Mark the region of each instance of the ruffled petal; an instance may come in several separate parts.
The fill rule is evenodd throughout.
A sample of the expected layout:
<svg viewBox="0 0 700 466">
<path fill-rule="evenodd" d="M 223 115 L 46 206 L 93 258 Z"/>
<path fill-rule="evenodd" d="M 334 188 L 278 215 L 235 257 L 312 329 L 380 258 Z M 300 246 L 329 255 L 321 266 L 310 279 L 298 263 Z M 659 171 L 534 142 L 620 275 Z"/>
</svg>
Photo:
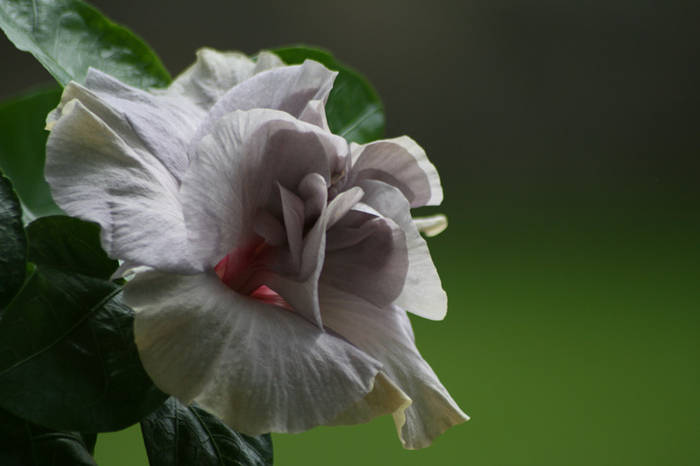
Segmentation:
<svg viewBox="0 0 700 466">
<path fill-rule="evenodd" d="M 193 139 L 195 144 L 210 131 L 220 118 L 227 114 L 237 110 L 270 109 L 283 111 L 302 121 L 306 121 L 327 130 L 325 122 L 325 112 L 323 108 L 331 89 L 337 73 L 329 70 L 319 63 L 311 60 L 306 60 L 304 64 L 274 68 L 258 74 L 237 85 L 217 101 L 208 114 L 205 121 Z"/>
<path fill-rule="evenodd" d="M 412 400 L 391 380 L 384 373 L 379 372 L 376 377 L 374 386 L 371 392 L 363 398 L 348 408 L 331 422 L 328 425 L 351 425 L 369 422 L 376 417 L 391 414 L 395 417 L 399 417 L 403 416 L 406 409 L 412 404 Z"/>
<path fill-rule="evenodd" d="M 326 131 L 330 131 L 325 110 L 325 100 L 314 100 L 309 102 L 298 117 L 300 120 L 308 122 L 320 127 Z"/>
<path fill-rule="evenodd" d="M 204 111 L 208 111 L 225 93 L 238 84 L 258 73 L 285 64 L 277 55 L 267 52 L 261 52 L 255 62 L 244 54 L 239 52 L 222 52 L 208 48 L 203 48 L 197 51 L 197 61 L 177 77 L 164 93 L 169 95 L 181 97 L 190 101 Z"/>
<path fill-rule="evenodd" d="M 48 114 L 46 122 L 46 129 L 50 131 L 63 114 L 64 107 L 71 101 L 76 99 L 92 113 L 101 120 L 130 147 L 138 152 L 149 152 L 149 157 L 154 157 L 148 150 L 143 142 L 133 128 L 125 115 L 113 108 L 94 93 L 80 84 L 72 81 L 65 86 L 58 106 Z"/>
<path fill-rule="evenodd" d="M 394 303 L 400 307 L 419 316 L 434 320 L 440 320 L 445 317 L 447 310 L 447 297 L 425 241 L 420 235 L 411 217 L 408 203 L 401 192 L 396 188 L 381 181 L 371 180 L 363 180 L 359 184 L 365 191 L 363 202 L 375 209 L 384 216 L 392 219 L 399 225 L 405 234 L 408 256 L 408 268 L 403 289 Z"/>
<path fill-rule="evenodd" d="M 188 149 L 192 138 L 206 115 L 206 111 L 196 105 L 192 101 L 163 93 L 150 93 L 128 85 L 100 71 L 90 68 L 87 75 L 85 87 L 128 122 L 145 147 L 166 166 L 174 177 L 179 180 L 189 164 Z"/>
<path fill-rule="evenodd" d="M 109 256 L 135 263 L 183 273 L 195 271 L 188 260 L 189 254 L 183 214 L 177 196 L 177 182 L 167 168 L 149 152 L 136 145 L 132 146 L 124 140 L 132 141 L 137 137 L 126 129 L 126 123 L 96 101 L 89 102 L 108 122 L 101 119 L 75 98 L 63 106 L 53 123 L 48 141 L 45 172 L 55 200 L 60 207 L 70 215 L 98 223 L 101 227 L 102 246 Z M 119 127 L 120 133 L 110 127 L 107 122 Z"/>
<path fill-rule="evenodd" d="M 304 202 L 295 194 L 280 184 L 278 184 L 280 195 L 287 240 L 292 260 L 292 267 L 297 270 L 301 269 L 302 244 L 304 229 Z"/>
<path fill-rule="evenodd" d="M 319 277 L 325 262 L 326 229 L 331 222 L 347 213 L 361 198 L 363 193 L 360 188 L 356 187 L 340 194 L 329 203 L 315 223 L 305 236 L 297 254 L 298 259 L 294 259 L 295 253 L 290 254 L 292 264 L 284 260 L 286 255 L 282 255 L 281 260 L 276 264 L 269 264 L 270 269 L 258 275 L 252 285 L 254 287 L 264 284 L 278 293 L 292 306 L 293 310 L 320 328 L 323 328 L 322 320 L 318 298 L 318 287 Z"/>
<path fill-rule="evenodd" d="M 328 184 L 330 176 L 330 167 L 335 165 L 337 154 L 332 148 L 338 137 L 324 132 L 314 125 L 298 121 L 285 112 L 266 109 L 254 109 L 247 111 L 236 111 L 221 118 L 210 135 L 202 139 L 197 147 L 195 159 L 182 182 L 180 193 L 195 260 L 203 268 L 211 268 L 231 250 L 247 242 L 255 232 L 255 219 L 261 209 L 266 210 L 276 218 L 282 219 L 282 207 L 277 183 L 295 192 L 304 177 L 311 173 L 318 173 Z"/>
<path fill-rule="evenodd" d="M 405 448 L 415 449 L 429 446 L 434 439 L 450 427 L 470 419 L 456 404 L 430 367 L 421 356 L 415 345 L 410 323 L 405 312 L 397 307 L 379 308 L 359 298 L 331 287 L 323 286 L 319 289 L 324 324 L 346 338 L 353 344 L 382 363 L 384 372 L 412 401 L 411 405 L 398 410 L 393 414 L 399 436 Z"/>
<path fill-rule="evenodd" d="M 404 231 L 392 219 L 383 217 L 374 210 L 371 214 L 363 204 L 358 205 L 328 231 L 325 262 L 320 280 L 339 289 L 362 297 L 380 307 L 390 304 L 398 297 L 404 286 L 408 268 L 408 258 Z"/>
<path fill-rule="evenodd" d="M 86 81 L 86 88 L 122 120 L 126 121 L 138 137 L 138 144 L 143 145 L 167 167 L 178 181 L 189 164 L 188 150 L 197 130 L 204 121 L 208 111 L 229 90 L 257 73 L 281 66 L 283 62 L 274 54 L 262 51 L 256 63 L 242 54 L 234 52 L 220 52 L 210 49 L 201 49 L 197 55 L 197 61 L 174 81 L 168 89 L 147 91 L 129 86 L 98 70 L 89 69 Z M 92 111 L 96 111 L 91 104 L 84 102 Z M 64 97 L 63 103 L 69 101 Z"/>
<path fill-rule="evenodd" d="M 349 178 L 349 183 L 353 185 L 365 179 L 374 179 L 383 181 L 399 189 L 409 201 L 411 207 L 418 207 L 428 205 L 438 205 L 442 202 L 443 194 L 439 176 L 435 167 L 428 159 L 424 150 L 413 140 L 405 135 L 397 138 L 377 141 L 359 146 L 354 144 L 352 154 L 353 164 Z"/>
<path fill-rule="evenodd" d="M 381 367 L 379 363 L 342 339 L 321 330 L 290 312 L 241 295 L 229 289 L 212 273 L 184 276 L 147 272 L 138 275 L 125 286 L 125 302 L 135 310 L 135 338 L 144 367 L 159 388 L 185 402 L 195 401 L 238 431 L 251 435 L 267 432 L 298 432 L 332 421 L 372 392 Z M 384 408 L 393 411 L 400 408 L 403 399 L 397 389 L 381 384 L 389 392 L 383 397 L 394 404 Z"/>
</svg>

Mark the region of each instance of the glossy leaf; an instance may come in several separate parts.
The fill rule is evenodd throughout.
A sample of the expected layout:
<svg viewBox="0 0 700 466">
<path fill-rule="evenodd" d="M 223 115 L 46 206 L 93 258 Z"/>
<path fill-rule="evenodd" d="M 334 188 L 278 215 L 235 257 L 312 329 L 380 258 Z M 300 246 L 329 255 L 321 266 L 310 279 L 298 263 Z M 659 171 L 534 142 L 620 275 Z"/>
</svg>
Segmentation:
<svg viewBox="0 0 700 466">
<path fill-rule="evenodd" d="M 382 104 L 376 92 L 363 76 L 353 70 L 338 62 L 329 52 L 307 47 L 299 46 L 282 48 L 273 50 L 282 60 L 289 64 L 296 64 L 301 63 L 306 59 L 313 59 L 323 64 L 328 68 L 339 72 L 326 105 L 326 110 L 329 127 L 333 133 L 343 136 L 349 141 L 360 143 L 365 143 L 384 137 L 385 118 Z"/>
<path fill-rule="evenodd" d="M 72 80 L 83 82 L 89 67 L 97 68 L 127 83 L 142 88 L 166 86 L 170 81 L 170 76 L 154 52 L 139 38 L 127 29 L 111 22 L 96 9 L 79 0 L 0 0 L 0 27 L 18 49 L 29 52 L 63 85 Z"/>
<path fill-rule="evenodd" d="M 50 218 L 29 226 L 30 252 L 37 263 L 22 289 L 0 316 L 0 407 L 29 421 L 55 429 L 94 432 L 117 430 L 137 422 L 163 402 L 167 396 L 155 388 L 143 369 L 133 338 L 133 312 L 120 301 L 120 285 L 103 279 L 75 273 L 76 265 L 84 272 L 96 271 L 103 276 L 111 273 L 115 264 L 103 256 L 105 264 L 94 264 L 100 256 L 93 253 L 98 238 L 96 229 L 79 227 L 71 239 L 70 233 L 43 227 L 58 220 Z M 52 237 L 57 237 L 56 250 L 50 251 Z M 64 227 L 80 220 L 59 221 Z M 36 244 L 42 244 L 42 250 L 33 252 Z"/>
<path fill-rule="evenodd" d="M 4 466 L 96 466 L 95 462 L 91 455 L 94 451 L 96 436 L 92 434 L 82 434 L 74 432 L 62 432 L 52 431 L 23 420 L 0 409 L 0 463 Z"/>
<path fill-rule="evenodd" d="M 272 443 L 269 434 L 253 437 L 235 432 L 212 415 L 197 406 L 186 406 L 175 399 L 171 397 L 157 410 L 152 413 L 141 422 L 141 426 L 149 460 L 151 466 L 259 466 L 272 465 L 273 459 Z"/>
<path fill-rule="evenodd" d="M 49 187 L 44 178 L 45 148 L 48 132 L 44 130 L 46 115 L 59 103 L 61 90 L 57 85 L 44 89 L 32 92 L 0 104 L 0 167 L 12 181 L 23 206 L 25 217 L 29 220 L 42 216 L 62 213 L 51 197 Z"/>
<path fill-rule="evenodd" d="M 75 218 L 64 216 L 51 216 L 38 219 L 28 225 L 26 230 L 29 241 L 28 260 L 32 262 L 57 268 L 65 272 L 71 272 L 109 280 L 112 274 L 118 266 L 118 262 L 109 258 L 101 247 L 99 239 L 100 229 L 98 225 Z"/>
<path fill-rule="evenodd" d="M 22 224 L 22 211 L 17 197 L 9 180 L 0 171 L 0 309 L 4 308 L 11 300 L 22 286 L 25 276 L 27 247 L 25 234 Z"/>
</svg>

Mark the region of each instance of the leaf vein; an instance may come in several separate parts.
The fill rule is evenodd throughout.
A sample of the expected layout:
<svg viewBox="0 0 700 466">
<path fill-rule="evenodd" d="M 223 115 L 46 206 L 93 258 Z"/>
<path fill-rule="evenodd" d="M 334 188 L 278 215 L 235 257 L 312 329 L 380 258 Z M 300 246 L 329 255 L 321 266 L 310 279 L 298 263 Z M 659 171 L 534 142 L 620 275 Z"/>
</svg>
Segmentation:
<svg viewBox="0 0 700 466">
<path fill-rule="evenodd" d="M 214 448 L 220 465 L 225 466 L 224 459 L 216 441 L 215 442 L 215 437 L 211 432 L 207 425 L 194 408 L 188 407 L 193 413 L 202 426 L 205 430 Z"/>
<path fill-rule="evenodd" d="M 0 372 L 0 377 L 2 377 L 6 374 L 43 354 L 51 349 L 65 338 L 71 334 L 99 309 L 110 300 L 123 290 L 120 287 L 111 292 L 95 305 L 79 319 L 68 329 L 49 344 L 43 348 L 13 364 Z"/>
</svg>

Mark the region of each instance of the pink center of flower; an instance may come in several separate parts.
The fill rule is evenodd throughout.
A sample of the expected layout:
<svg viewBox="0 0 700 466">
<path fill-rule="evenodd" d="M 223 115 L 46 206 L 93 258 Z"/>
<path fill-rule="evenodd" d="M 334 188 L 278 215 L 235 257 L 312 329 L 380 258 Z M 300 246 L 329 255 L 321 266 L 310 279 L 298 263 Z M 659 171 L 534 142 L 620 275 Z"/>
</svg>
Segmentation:
<svg viewBox="0 0 700 466">
<path fill-rule="evenodd" d="M 254 299 L 270 304 L 290 310 L 293 308 L 276 292 L 264 284 L 254 287 L 251 292 L 249 281 L 259 267 L 255 267 L 260 263 L 261 258 L 269 246 L 261 237 L 247 246 L 236 248 L 221 259 L 214 269 L 217 275 L 223 283 L 233 290 L 245 294 Z"/>
</svg>

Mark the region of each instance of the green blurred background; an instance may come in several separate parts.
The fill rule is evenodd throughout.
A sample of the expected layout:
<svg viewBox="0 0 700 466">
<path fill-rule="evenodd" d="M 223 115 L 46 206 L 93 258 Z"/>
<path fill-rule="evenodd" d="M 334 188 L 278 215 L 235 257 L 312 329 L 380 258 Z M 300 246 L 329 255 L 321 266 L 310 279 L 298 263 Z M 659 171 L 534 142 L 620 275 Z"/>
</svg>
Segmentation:
<svg viewBox="0 0 700 466">
<path fill-rule="evenodd" d="M 195 49 L 204 45 L 253 53 L 262 48 L 301 42 L 327 48 L 371 79 L 385 102 L 389 136 L 409 134 L 425 147 L 442 175 L 447 198 L 440 210 L 450 217 L 450 228 L 429 243 L 451 302 L 444 323 L 413 319 L 420 350 L 472 420 L 447 432 L 425 451 L 402 451 L 389 417 L 362 426 L 316 429 L 300 435 L 274 435 L 276 465 L 693 465 L 700 464 L 700 283 L 700 109 L 700 17 L 697 2 L 636 0 L 574 1 L 467 0 L 463 1 L 376 0 L 269 2 L 158 2 L 101 0 L 93 3 L 114 20 L 129 26 L 150 43 L 175 75 L 193 60 Z M 6 97 L 50 78 L 33 60 L 0 39 L 0 96 Z M 146 465 L 138 428 L 99 437 L 97 456 L 100 466 Z"/>
</svg>

